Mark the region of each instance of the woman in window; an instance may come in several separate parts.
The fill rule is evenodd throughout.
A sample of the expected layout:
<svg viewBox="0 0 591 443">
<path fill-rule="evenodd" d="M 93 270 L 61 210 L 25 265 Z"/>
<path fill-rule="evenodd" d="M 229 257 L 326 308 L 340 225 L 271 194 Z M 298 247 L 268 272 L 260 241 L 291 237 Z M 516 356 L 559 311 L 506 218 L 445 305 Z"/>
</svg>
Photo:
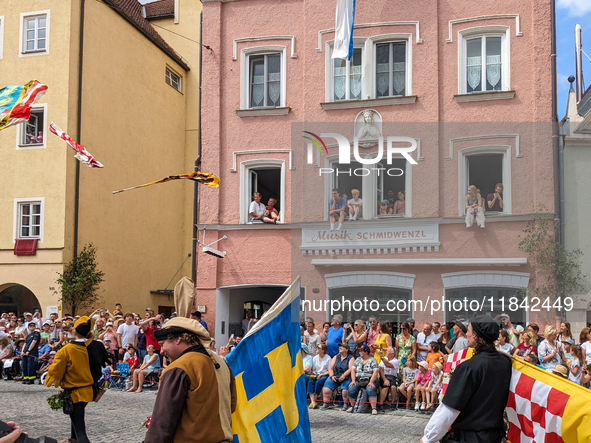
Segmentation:
<svg viewBox="0 0 591 443">
<path fill-rule="evenodd" d="M 405 214 L 405 191 L 399 191 L 398 194 L 398 199 L 394 204 L 393 209 L 393 213 L 396 214 Z"/>
<path fill-rule="evenodd" d="M 481 229 L 485 227 L 485 220 L 484 211 L 482 207 L 482 200 L 480 194 L 476 193 L 477 189 L 474 185 L 468 186 L 468 193 L 465 198 L 466 219 L 465 220 L 467 229 L 473 225 L 475 218 L 478 225 Z"/>
</svg>

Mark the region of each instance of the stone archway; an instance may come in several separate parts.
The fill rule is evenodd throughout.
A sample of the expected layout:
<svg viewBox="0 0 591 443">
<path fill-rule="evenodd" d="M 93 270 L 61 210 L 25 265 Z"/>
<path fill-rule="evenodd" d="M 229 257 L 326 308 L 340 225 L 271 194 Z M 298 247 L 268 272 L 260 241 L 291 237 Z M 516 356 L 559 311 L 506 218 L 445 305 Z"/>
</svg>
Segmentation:
<svg viewBox="0 0 591 443">
<path fill-rule="evenodd" d="M 33 292 L 26 287 L 17 283 L 8 283 L 0 285 L 0 312 L 14 312 L 18 315 L 22 315 L 28 311 L 32 312 L 35 308 L 41 308 L 41 304 Z"/>
</svg>

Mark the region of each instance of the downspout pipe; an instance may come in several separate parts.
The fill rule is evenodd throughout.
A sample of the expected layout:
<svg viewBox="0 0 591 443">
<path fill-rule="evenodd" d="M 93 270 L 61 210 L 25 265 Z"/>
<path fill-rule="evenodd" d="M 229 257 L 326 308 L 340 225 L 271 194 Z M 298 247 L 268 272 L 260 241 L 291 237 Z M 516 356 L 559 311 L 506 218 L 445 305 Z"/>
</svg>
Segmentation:
<svg viewBox="0 0 591 443">
<path fill-rule="evenodd" d="M 84 32 L 85 0 L 81 0 L 80 18 L 79 43 L 78 89 L 77 118 L 77 135 L 76 140 L 81 144 L 81 130 L 82 108 L 82 91 L 83 69 L 83 54 Z M 75 189 L 74 218 L 73 257 L 77 258 L 78 248 L 79 214 L 80 179 L 80 162 L 76 160 L 75 165 L 76 170 L 75 175 Z"/>
<path fill-rule="evenodd" d="M 198 154 L 194 163 L 194 171 L 198 171 L 201 162 L 202 142 L 202 40 L 203 18 L 203 11 L 200 15 L 199 66 L 199 112 L 198 135 Z M 193 211 L 193 222 L 192 253 L 192 280 L 196 286 L 197 246 L 198 231 L 197 227 L 198 219 L 198 182 L 194 181 L 194 188 Z"/>
<path fill-rule="evenodd" d="M 552 0 L 551 5 L 551 70 L 552 92 L 552 136 L 553 148 L 554 170 L 554 200 L 555 222 L 559 222 L 559 231 L 557 234 L 557 241 L 562 238 L 562 214 L 560 204 L 560 198 L 562 174 L 562 170 L 560 166 L 559 147 L 559 134 L 557 104 L 557 77 L 556 54 L 556 0 Z"/>
</svg>

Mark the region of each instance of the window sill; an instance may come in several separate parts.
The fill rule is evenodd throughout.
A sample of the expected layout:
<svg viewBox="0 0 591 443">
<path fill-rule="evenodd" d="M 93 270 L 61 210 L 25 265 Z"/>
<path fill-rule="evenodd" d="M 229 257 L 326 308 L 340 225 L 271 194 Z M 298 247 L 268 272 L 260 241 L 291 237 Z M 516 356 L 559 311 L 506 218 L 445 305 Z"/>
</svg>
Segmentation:
<svg viewBox="0 0 591 443">
<path fill-rule="evenodd" d="M 352 109 L 354 108 L 375 107 L 393 105 L 411 104 L 416 102 L 417 96 L 412 94 L 411 96 L 391 97 L 375 99 L 351 100 L 345 100 L 333 102 L 325 102 L 321 103 L 322 108 L 325 110 Z"/>
<path fill-rule="evenodd" d="M 515 91 L 496 91 L 484 92 L 465 94 L 459 94 L 454 96 L 456 102 L 459 103 L 482 101 L 494 100 L 511 99 L 515 97 Z"/>
<path fill-rule="evenodd" d="M 284 115 L 288 114 L 291 108 L 289 107 L 271 107 L 269 108 L 246 109 L 236 110 L 237 115 L 240 117 L 270 116 L 277 115 Z"/>
<path fill-rule="evenodd" d="M 21 55 L 25 55 L 42 54 L 47 53 L 47 50 L 45 49 L 41 50 L 39 50 L 25 51 L 21 52 Z"/>
</svg>

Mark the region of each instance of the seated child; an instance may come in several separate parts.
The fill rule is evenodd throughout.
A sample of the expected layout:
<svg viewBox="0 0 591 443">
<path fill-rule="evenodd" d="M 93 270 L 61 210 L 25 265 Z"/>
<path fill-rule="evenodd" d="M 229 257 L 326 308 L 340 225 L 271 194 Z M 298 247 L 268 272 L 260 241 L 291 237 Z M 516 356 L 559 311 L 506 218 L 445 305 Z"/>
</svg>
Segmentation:
<svg viewBox="0 0 591 443">
<path fill-rule="evenodd" d="M 412 355 L 408 357 L 405 363 L 405 367 L 402 372 L 402 383 L 399 387 L 398 390 L 402 397 L 406 398 L 406 409 L 411 409 L 412 393 L 416 383 L 415 378 L 418 373 L 416 358 Z"/>
<path fill-rule="evenodd" d="M 277 200 L 273 198 L 270 198 L 266 207 L 265 208 L 265 212 L 263 218 L 262 217 L 263 222 L 268 223 L 272 223 L 276 224 L 279 219 L 279 213 L 276 208 L 273 207 L 277 204 Z"/>
<path fill-rule="evenodd" d="M 421 361 L 423 362 L 418 363 L 419 367 L 419 371 L 416 376 L 415 380 L 417 384 L 415 390 L 416 399 L 415 410 L 425 410 L 427 401 L 425 385 L 431 380 L 432 374 L 426 361 Z M 421 402 L 421 395 L 422 397 L 422 405 Z"/>
<path fill-rule="evenodd" d="M 380 208 L 379 215 L 390 215 L 393 213 L 392 209 L 388 200 L 383 200 L 380 204 Z"/>
<path fill-rule="evenodd" d="M 356 189 L 351 189 L 352 199 L 348 200 L 347 205 L 349 217 L 349 221 L 354 221 L 358 219 L 357 218 L 362 216 L 362 200 L 363 199 L 359 198 L 360 192 Z"/>
<path fill-rule="evenodd" d="M 432 367 L 432 377 L 430 381 L 425 385 L 425 391 L 427 395 L 427 410 L 432 410 L 435 404 L 438 403 L 438 398 L 442 388 L 443 372 L 443 365 L 439 362 L 435 362 Z"/>
</svg>

